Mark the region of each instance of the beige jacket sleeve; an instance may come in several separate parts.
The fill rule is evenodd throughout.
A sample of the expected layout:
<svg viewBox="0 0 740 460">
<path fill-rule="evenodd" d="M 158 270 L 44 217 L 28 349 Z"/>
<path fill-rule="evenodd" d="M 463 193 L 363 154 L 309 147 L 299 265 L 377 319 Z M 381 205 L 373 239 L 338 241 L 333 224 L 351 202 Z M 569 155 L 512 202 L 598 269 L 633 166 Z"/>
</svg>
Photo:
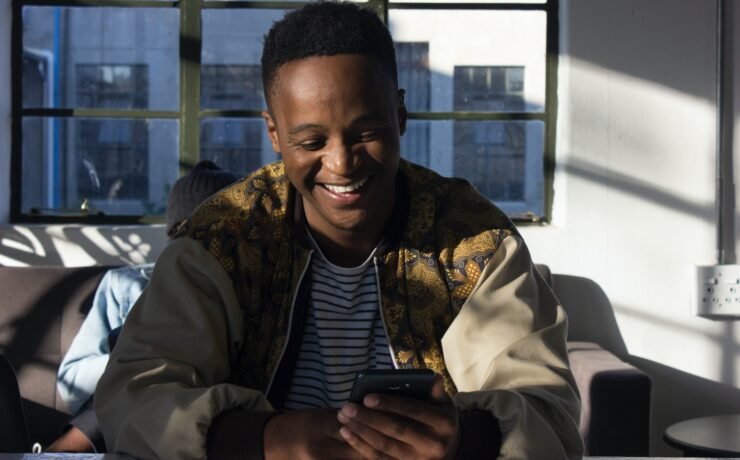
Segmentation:
<svg viewBox="0 0 740 460">
<path fill-rule="evenodd" d="M 448 370 L 459 391 L 453 400 L 460 409 L 481 409 L 491 411 L 498 421 L 502 432 L 501 459 L 574 459 L 583 456 L 583 445 L 578 429 L 580 406 L 578 391 L 569 368 L 566 347 L 567 317 L 551 290 L 534 268 L 528 250 L 519 236 L 508 236 L 482 274 L 476 286 L 442 340 L 443 351 Z"/>
<path fill-rule="evenodd" d="M 164 251 L 155 267 L 150 283 L 128 317 L 95 393 L 95 407 L 108 449 L 113 452 L 124 453 L 139 459 L 169 458 L 186 459 L 206 459 L 206 441 L 209 427 L 216 416 L 229 409 L 241 408 L 256 414 L 273 411 L 262 392 L 225 383 L 243 342 L 242 315 L 230 280 L 218 262 L 197 242 L 187 239 L 173 241 Z"/>
</svg>

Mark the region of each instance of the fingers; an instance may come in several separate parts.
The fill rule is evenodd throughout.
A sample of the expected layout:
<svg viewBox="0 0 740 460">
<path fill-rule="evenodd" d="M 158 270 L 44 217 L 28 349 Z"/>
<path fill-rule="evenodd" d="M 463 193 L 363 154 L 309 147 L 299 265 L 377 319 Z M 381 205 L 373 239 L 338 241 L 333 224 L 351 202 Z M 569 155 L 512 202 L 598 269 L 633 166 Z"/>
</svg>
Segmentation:
<svg viewBox="0 0 740 460">
<path fill-rule="evenodd" d="M 413 449 L 407 444 L 399 440 L 388 436 L 376 430 L 353 419 L 349 419 L 340 412 L 338 418 L 346 421 L 346 425 L 340 429 L 340 434 L 345 442 L 359 453 L 366 459 L 404 459 L 413 457 Z"/>
<path fill-rule="evenodd" d="M 451 402 L 451 398 L 449 396 L 446 392 L 444 386 L 444 379 L 441 375 L 437 374 L 434 381 L 431 392 L 431 401 L 438 403 L 444 403 Z"/>
<path fill-rule="evenodd" d="M 436 401 L 427 402 L 401 396 L 378 394 L 369 394 L 364 398 L 363 403 L 365 407 L 398 415 L 403 417 L 412 419 L 422 424 L 434 427 L 444 425 L 445 421 L 456 414 L 456 410 L 449 399 L 443 402 L 443 397 L 438 396 Z"/>
<path fill-rule="evenodd" d="M 384 436 L 367 427 L 357 426 L 350 428 L 345 426 L 341 428 L 340 433 L 346 444 L 352 448 L 365 459 L 376 460 L 397 458 L 398 459 L 411 458 L 407 453 L 410 449 L 406 448 L 400 443 Z"/>
<path fill-rule="evenodd" d="M 428 437 L 425 428 L 414 421 L 383 412 L 365 409 L 351 403 L 344 406 L 337 414 L 337 419 L 343 424 L 381 451 L 385 452 L 403 450 L 403 446 L 395 446 L 391 445 L 392 440 L 405 444 L 416 444 L 423 443 Z"/>
<path fill-rule="evenodd" d="M 447 458 L 455 450 L 459 437 L 459 427 L 457 410 L 444 389 L 444 379 L 437 375 L 433 384 L 429 402 L 400 396 L 379 394 L 368 394 L 363 400 L 363 405 L 348 403 L 338 412 L 336 418 L 342 425 L 338 432 L 342 439 L 366 459 L 404 458 Z"/>
<path fill-rule="evenodd" d="M 445 417 L 432 417 L 438 421 L 437 426 L 423 424 L 414 419 L 425 411 L 425 406 L 436 412 L 438 408 L 428 403 L 411 400 L 409 412 L 404 416 L 380 410 L 370 409 L 352 404 L 347 404 L 337 413 L 337 419 L 346 426 L 339 432 L 348 443 L 370 458 L 376 458 L 378 453 L 383 453 L 396 458 L 410 458 L 414 457 L 431 458 L 443 458 L 452 441 L 456 438 L 457 426 L 456 412 Z M 431 419 L 423 416 L 419 418 Z"/>
</svg>

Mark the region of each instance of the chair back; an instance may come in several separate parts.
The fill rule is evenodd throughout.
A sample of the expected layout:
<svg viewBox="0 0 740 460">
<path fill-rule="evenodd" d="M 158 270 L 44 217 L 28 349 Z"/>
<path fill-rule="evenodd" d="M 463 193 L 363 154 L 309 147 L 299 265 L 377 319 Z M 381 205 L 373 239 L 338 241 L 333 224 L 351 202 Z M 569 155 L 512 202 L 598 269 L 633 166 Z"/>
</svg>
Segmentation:
<svg viewBox="0 0 740 460">
<path fill-rule="evenodd" d="M 9 361 L 2 355 L 0 355 L 0 397 L 1 405 L 4 409 L 0 411 L 0 452 L 5 453 L 17 453 L 30 452 L 30 444 L 25 417 L 23 409 L 21 397 L 15 372 Z"/>
</svg>

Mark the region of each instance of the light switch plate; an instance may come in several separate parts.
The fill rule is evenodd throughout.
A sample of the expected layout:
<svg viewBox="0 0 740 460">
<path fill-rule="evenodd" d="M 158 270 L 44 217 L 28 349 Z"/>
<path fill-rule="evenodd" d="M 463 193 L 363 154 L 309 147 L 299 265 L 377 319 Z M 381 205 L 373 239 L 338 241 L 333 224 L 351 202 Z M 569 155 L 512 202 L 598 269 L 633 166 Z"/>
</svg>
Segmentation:
<svg viewBox="0 0 740 460">
<path fill-rule="evenodd" d="M 740 265 L 713 265 L 709 266 L 696 266 L 696 290 L 694 298 L 694 305 L 695 313 L 699 316 L 718 319 L 725 319 L 740 318 Z"/>
</svg>

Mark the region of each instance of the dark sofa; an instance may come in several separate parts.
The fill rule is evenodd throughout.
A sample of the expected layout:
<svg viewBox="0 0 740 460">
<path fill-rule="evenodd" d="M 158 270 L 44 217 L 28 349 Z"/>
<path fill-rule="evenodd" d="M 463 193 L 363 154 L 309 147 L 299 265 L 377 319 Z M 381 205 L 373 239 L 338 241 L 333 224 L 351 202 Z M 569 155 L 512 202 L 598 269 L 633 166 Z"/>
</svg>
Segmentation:
<svg viewBox="0 0 740 460">
<path fill-rule="evenodd" d="M 55 439 L 68 418 L 67 411 L 56 390 L 56 370 L 90 307 L 95 288 L 108 267 L 32 267 L 0 267 L 0 353 L 8 358 L 17 373 L 30 440 L 45 446 Z M 540 265 L 538 269 L 554 289 L 569 314 L 569 355 L 572 367 L 583 401 L 581 428 L 588 455 L 611 456 L 648 456 L 651 381 L 647 375 L 622 360 L 598 343 L 608 335 L 607 331 L 592 331 L 590 325 L 580 319 L 592 320 L 593 310 L 588 302 L 608 302 L 596 284 L 589 280 L 550 273 L 548 267 Z"/>
<path fill-rule="evenodd" d="M 0 267 L 0 353 L 6 357 L 15 369 L 20 387 L 30 440 L 45 446 L 55 439 L 68 419 L 67 410 L 56 390 L 56 371 L 90 307 L 95 290 L 102 276 L 109 267 L 84 267 L 74 268 L 37 266 L 33 267 Z"/>
</svg>

